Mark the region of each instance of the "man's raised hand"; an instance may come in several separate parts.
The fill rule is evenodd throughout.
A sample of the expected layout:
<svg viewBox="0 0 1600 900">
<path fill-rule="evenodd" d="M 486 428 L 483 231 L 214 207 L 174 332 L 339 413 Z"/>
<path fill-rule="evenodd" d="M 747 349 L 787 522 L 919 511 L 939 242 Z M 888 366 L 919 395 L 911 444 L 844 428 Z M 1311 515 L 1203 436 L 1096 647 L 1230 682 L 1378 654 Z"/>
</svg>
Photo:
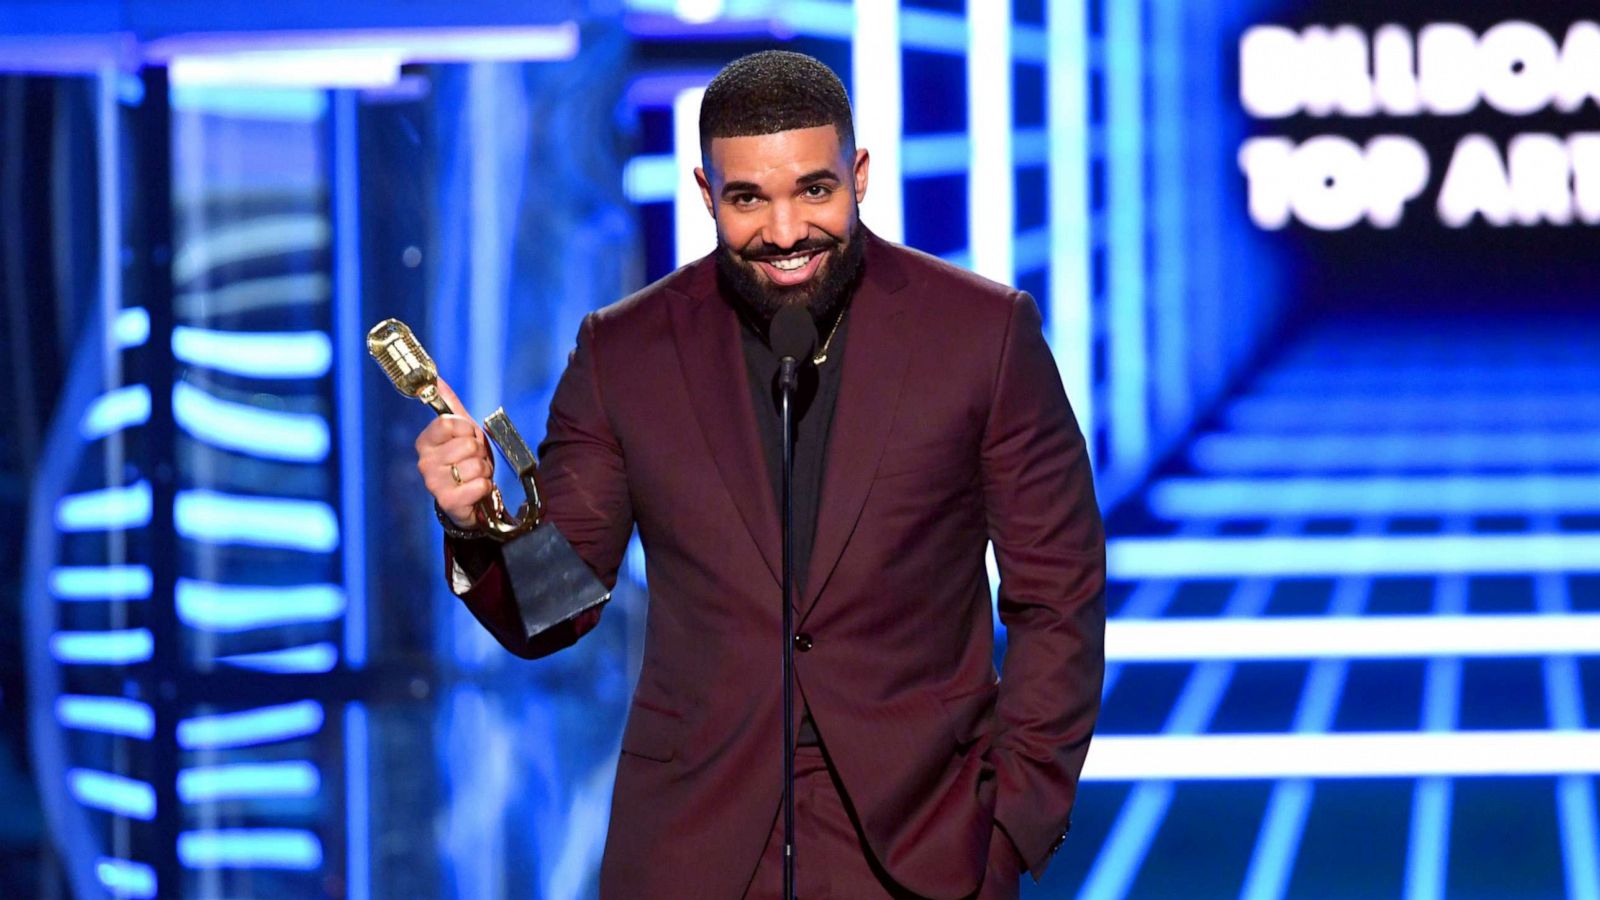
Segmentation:
<svg viewBox="0 0 1600 900">
<path fill-rule="evenodd" d="M 493 476 L 494 466 L 487 439 L 481 428 L 466 414 L 460 401 L 446 382 L 441 378 L 436 381 L 439 393 L 451 410 L 451 414 L 437 417 L 421 432 L 415 443 L 418 459 L 417 466 L 426 487 L 441 510 L 461 529 L 483 528 L 474 505 L 486 498 L 494 488 Z"/>
</svg>

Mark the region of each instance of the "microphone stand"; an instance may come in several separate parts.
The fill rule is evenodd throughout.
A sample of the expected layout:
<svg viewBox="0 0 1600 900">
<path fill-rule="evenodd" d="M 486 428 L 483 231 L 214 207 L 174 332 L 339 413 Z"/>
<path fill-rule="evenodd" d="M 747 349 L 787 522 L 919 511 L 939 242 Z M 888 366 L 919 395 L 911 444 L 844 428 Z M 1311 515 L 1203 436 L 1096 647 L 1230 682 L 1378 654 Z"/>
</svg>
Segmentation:
<svg viewBox="0 0 1600 900">
<path fill-rule="evenodd" d="M 792 396 L 798 384 L 798 360 L 785 355 L 780 362 L 779 384 L 781 397 L 783 550 L 782 554 L 783 630 L 784 637 L 782 675 L 783 738 L 784 742 L 783 763 L 784 792 L 783 809 L 784 824 L 783 897 L 789 900 L 795 899 L 794 818 L 794 773 L 795 751 L 794 718 L 794 659 L 793 484 L 794 434 L 792 416 Z"/>
</svg>

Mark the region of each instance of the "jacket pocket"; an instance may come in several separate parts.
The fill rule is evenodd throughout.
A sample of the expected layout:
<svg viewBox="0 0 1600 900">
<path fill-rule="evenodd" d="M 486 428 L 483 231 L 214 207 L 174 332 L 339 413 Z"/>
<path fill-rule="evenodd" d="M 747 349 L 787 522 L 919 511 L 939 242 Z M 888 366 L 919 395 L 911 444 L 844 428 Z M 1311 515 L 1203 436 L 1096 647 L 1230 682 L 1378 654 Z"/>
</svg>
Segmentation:
<svg viewBox="0 0 1600 900">
<path fill-rule="evenodd" d="M 622 752 L 643 758 L 663 762 L 670 761 L 676 757 L 685 721 L 681 714 L 636 699 L 631 706 L 621 745 Z"/>
</svg>

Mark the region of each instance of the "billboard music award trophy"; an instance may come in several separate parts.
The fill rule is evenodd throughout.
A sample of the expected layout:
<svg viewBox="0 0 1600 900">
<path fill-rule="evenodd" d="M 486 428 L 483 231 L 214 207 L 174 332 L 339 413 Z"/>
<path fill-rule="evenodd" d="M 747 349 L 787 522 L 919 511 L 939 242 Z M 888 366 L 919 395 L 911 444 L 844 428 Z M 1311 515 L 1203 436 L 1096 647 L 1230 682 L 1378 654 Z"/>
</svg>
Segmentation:
<svg viewBox="0 0 1600 900">
<path fill-rule="evenodd" d="M 497 449 L 519 478 L 527 499 L 515 517 L 508 512 L 497 486 L 476 508 L 486 538 L 499 542 L 514 598 L 528 639 L 566 620 L 606 602 L 611 596 L 553 523 L 541 524 L 543 510 L 536 457 L 500 407 L 482 423 Z M 374 326 L 367 335 L 367 349 L 397 389 L 406 396 L 423 401 L 440 416 L 451 413 L 437 389 L 437 367 L 406 325 L 395 319 L 387 319 Z"/>
</svg>

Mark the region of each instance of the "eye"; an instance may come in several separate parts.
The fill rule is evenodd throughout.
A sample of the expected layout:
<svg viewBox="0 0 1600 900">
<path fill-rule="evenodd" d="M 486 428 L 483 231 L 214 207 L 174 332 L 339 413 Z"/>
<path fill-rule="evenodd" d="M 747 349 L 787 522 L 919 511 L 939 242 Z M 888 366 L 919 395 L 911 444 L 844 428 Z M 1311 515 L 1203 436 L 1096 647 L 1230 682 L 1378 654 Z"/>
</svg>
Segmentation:
<svg viewBox="0 0 1600 900">
<path fill-rule="evenodd" d="M 810 199 L 823 199 L 829 196 L 833 193 L 833 189 L 828 186 L 820 184 L 811 184 L 804 191 L 802 195 Z"/>
<path fill-rule="evenodd" d="M 749 193 L 741 193 L 733 196 L 729 201 L 735 208 L 742 209 L 748 209 L 758 204 L 760 199 L 757 195 Z"/>
</svg>

